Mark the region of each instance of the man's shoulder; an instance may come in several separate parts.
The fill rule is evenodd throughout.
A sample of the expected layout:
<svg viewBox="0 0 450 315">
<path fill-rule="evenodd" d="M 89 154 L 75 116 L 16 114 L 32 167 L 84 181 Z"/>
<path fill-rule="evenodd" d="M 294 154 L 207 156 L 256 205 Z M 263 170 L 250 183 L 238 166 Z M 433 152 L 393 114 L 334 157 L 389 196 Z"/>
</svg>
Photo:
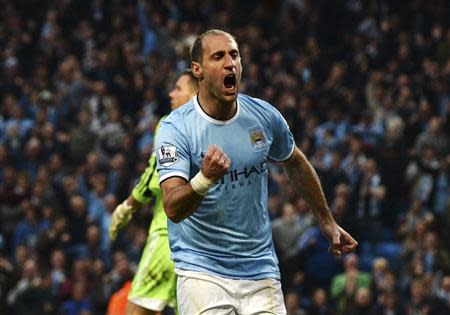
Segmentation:
<svg viewBox="0 0 450 315">
<path fill-rule="evenodd" d="M 273 105 L 266 101 L 258 98 L 253 97 L 243 94 L 239 94 L 239 99 L 240 105 L 247 114 L 253 117 L 257 117 L 261 119 L 270 125 L 277 121 L 281 115 L 277 109 Z"/>
<path fill-rule="evenodd" d="M 264 108 L 265 107 L 273 107 L 270 103 L 262 99 L 250 96 L 246 94 L 240 93 L 239 93 L 238 97 L 238 101 L 245 105 L 247 104 L 251 104 L 259 106 Z"/>
<path fill-rule="evenodd" d="M 168 124 L 176 126 L 178 126 L 186 121 L 188 121 L 187 119 L 194 111 L 195 113 L 194 103 L 192 99 L 189 101 L 184 105 L 171 112 L 170 114 L 164 117 L 160 120 L 161 125 Z"/>
<path fill-rule="evenodd" d="M 260 112 L 267 114 L 275 114 L 278 112 L 277 110 L 272 104 L 265 100 L 240 93 L 239 96 L 238 100 L 243 107 L 246 107 L 252 110 Z"/>
</svg>

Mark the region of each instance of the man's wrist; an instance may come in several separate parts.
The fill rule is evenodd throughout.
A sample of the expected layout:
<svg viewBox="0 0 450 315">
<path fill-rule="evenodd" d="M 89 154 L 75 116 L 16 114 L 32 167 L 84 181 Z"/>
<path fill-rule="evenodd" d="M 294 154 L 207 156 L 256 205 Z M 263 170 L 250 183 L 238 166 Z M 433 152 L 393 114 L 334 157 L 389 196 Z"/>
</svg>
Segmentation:
<svg viewBox="0 0 450 315">
<path fill-rule="evenodd" d="M 317 223 L 321 226 L 331 224 L 335 224 L 335 221 L 332 215 L 330 210 L 327 207 L 326 209 L 322 209 L 317 211 L 315 211 Z"/>
<path fill-rule="evenodd" d="M 215 182 L 208 178 L 202 173 L 201 169 L 190 181 L 191 186 L 193 190 L 193 191 L 200 195 L 205 196 L 214 183 Z"/>
</svg>

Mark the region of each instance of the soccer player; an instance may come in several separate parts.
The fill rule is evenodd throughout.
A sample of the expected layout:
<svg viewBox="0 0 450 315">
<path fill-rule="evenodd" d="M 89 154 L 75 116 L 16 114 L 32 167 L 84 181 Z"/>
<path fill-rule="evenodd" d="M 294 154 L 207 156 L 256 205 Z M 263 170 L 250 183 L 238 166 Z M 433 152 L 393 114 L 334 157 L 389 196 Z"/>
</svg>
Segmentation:
<svg viewBox="0 0 450 315">
<path fill-rule="evenodd" d="M 150 315 L 161 311 L 168 305 L 176 309 L 176 276 L 173 263 L 170 257 L 170 253 L 167 228 L 167 218 L 163 209 L 162 196 L 158 181 L 158 174 L 156 170 L 156 158 L 153 153 L 149 160 L 149 164 L 139 181 L 132 191 L 131 195 L 123 202 L 117 206 L 113 214 L 109 230 L 111 240 L 115 240 L 119 229 L 123 227 L 131 220 L 133 213 L 143 205 L 155 198 L 155 204 L 153 208 L 153 219 L 149 229 L 149 235 L 132 284 L 130 293 L 128 297 L 127 315 Z M 174 110 L 184 104 L 196 94 L 198 89 L 198 82 L 190 70 L 185 70 L 177 81 L 174 88 L 169 95 L 171 99 L 171 109 Z"/>
<path fill-rule="evenodd" d="M 156 140 L 157 160 L 160 184 L 163 192 L 164 208 L 168 217 L 169 240 L 177 275 L 177 295 L 180 314 L 286 314 L 281 288 L 278 263 L 271 236 L 271 225 L 267 210 L 268 192 L 267 184 L 268 178 L 267 163 L 268 159 L 280 162 L 292 182 L 312 209 L 323 233 L 330 243 L 329 253 L 336 255 L 350 252 L 357 246 L 357 242 L 335 222 L 327 204 L 317 174 L 297 146 L 285 120 L 279 112 L 267 102 L 238 93 L 242 70 L 241 59 L 237 43 L 231 34 L 218 30 L 210 30 L 199 36 L 192 47 L 191 54 L 192 60 L 191 69 L 199 81 L 199 93 L 190 102 L 173 112 L 161 122 L 160 132 Z"/>
</svg>

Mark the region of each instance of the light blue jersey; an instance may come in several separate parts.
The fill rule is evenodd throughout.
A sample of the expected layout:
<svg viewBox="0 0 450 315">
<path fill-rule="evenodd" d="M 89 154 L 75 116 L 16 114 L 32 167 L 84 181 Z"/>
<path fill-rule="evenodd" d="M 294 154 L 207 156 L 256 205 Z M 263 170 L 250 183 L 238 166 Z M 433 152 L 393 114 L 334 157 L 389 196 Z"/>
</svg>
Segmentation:
<svg viewBox="0 0 450 315">
<path fill-rule="evenodd" d="M 218 144 L 231 160 L 230 171 L 213 185 L 198 208 L 192 215 L 177 224 L 169 220 L 168 225 L 172 257 L 178 269 L 204 272 L 235 279 L 259 279 L 270 278 L 279 279 L 278 260 L 276 256 L 272 240 L 271 225 L 267 210 L 268 194 L 268 181 L 267 160 L 283 161 L 289 159 L 295 147 L 293 137 L 284 118 L 275 108 L 266 102 L 239 93 L 237 100 L 237 110 L 235 115 L 227 121 L 219 121 L 207 115 L 200 106 L 196 96 L 185 105 L 174 111 L 162 122 L 157 140 L 158 170 L 160 177 L 160 183 L 170 177 L 179 176 L 188 181 L 199 172 L 204 154 L 211 144 Z"/>
</svg>

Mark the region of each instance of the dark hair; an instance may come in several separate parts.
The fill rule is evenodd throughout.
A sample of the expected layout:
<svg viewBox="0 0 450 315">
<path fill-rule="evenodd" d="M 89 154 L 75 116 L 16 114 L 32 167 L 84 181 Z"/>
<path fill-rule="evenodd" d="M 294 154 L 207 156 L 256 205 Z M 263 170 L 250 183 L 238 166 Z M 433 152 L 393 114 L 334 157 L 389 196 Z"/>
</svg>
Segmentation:
<svg viewBox="0 0 450 315">
<path fill-rule="evenodd" d="M 194 75 L 191 69 L 184 69 L 180 76 L 184 76 L 184 75 L 188 76 L 189 80 L 189 84 L 193 85 L 197 90 L 198 88 L 198 80 Z"/>
<path fill-rule="evenodd" d="M 197 37 L 191 49 L 191 61 L 193 62 L 197 62 L 201 63 L 203 55 L 203 51 L 202 42 L 203 38 L 209 35 L 225 35 L 229 36 L 235 40 L 234 35 L 233 37 L 230 33 L 217 29 L 212 29 L 203 33 Z"/>
</svg>

